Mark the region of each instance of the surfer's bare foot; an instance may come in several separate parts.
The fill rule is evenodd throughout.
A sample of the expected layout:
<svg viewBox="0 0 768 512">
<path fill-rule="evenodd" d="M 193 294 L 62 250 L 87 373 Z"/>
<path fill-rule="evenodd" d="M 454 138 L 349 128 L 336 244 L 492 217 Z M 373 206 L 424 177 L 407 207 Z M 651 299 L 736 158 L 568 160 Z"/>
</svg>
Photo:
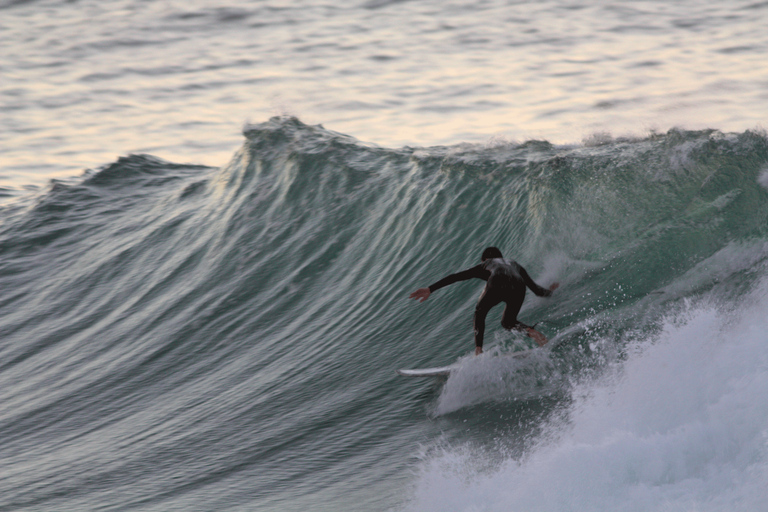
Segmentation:
<svg viewBox="0 0 768 512">
<path fill-rule="evenodd" d="M 482 351 L 482 347 L 476 347 L 475 352 L 475 354 L 476 356 L 482 354 L 483 350 Z"/>
<path fill-rule="evenodd" d="M 528 328 L 526 331 L 528 336 L 532 338 L 536 341 L 539 346 L 543 346 L 549 341 L 543 334 L 536 330 L 532 328 Z"/>
</svg>

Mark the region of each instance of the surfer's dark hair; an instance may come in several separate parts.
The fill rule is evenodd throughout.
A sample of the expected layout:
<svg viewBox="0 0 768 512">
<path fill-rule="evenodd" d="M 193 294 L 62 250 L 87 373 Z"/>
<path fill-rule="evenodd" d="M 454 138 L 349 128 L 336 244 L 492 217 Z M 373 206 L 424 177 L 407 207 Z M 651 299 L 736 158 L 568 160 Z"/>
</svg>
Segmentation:
<svg viewBox="0 0 768 512">
<path fill-rule="evenodd" d="M 491 259 L 498 258 L 503 258 L 501 251 L 496 247 L 488 247 L 482 252 L 481 260 Z"/>
</svg>

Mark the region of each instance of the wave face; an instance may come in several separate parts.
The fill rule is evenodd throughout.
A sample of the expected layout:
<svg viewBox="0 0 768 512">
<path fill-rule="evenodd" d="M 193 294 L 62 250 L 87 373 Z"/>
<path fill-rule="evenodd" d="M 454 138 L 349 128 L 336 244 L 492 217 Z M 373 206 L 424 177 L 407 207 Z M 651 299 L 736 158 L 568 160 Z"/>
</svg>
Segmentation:
<svg viewBox="0 0 768 512">
<path fill-rule="evenodd" d="M 287 117 L 247 127 L 245 144 L 223 169 L 173 164 L 147 156 L 128 156 L 73 183 L 55 182 L 31 203 L 4 208 L 0 239 L 0 461 L 0 510 L 511 510 L 723 510 L 746 510 L 765 495 L 768 371 L 764 348 L 768 245 L 768 141 L 763 133 L 671 132 L 634 140 L 603 140 L 587 146 L 559 147 L 546 142 L 393 149 L 366 146 L 351 138 Z M 520 262 L 539 284 L 562 283 L 551 300 L 529 295 L 520 316 L 552 338 L 551 349 L 524 361 L 507 356 L 527 342 L 498 328 L 497 310 L 490 314 L 486 358 L 464 357 L 472 349 L 471 312 L 483 283 L 463 283 L 438 291 L 423 305 L 407 300 L 408 292 L 475 263 L 488 244 Z M 395 368 L 445 365 L 463 356 L 464 363 L 445 383 L 397 377 Z"/>
</svg>

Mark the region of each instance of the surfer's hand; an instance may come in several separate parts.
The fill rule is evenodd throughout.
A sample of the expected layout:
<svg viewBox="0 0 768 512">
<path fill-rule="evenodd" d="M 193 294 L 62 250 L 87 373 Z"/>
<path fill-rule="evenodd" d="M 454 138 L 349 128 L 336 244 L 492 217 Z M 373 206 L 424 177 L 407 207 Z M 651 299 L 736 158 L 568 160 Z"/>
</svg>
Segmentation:
<svg viewBox="0 0 768 512">
<path fill-rule="evenodd" d="M 483 350 L 482 351 L 482 347 L 476 347 L 475 352 L 475 354 L 476 356 L 482 354 Z"/>
<path fill-rule="evenodd" d="M 551 284 L 549 288 L 550 291 L 554 291 L 559 287 L 559 283 L 555 282 L 556 283 Z"/>
<path fill-rule="evenodd" d="M 410 294 L 409 298 L 415 299 L 420 301 L 418 302 L 423 302 L 428 299 L 431 293 L 429 288 L 421 288 Z"/>
</svg>

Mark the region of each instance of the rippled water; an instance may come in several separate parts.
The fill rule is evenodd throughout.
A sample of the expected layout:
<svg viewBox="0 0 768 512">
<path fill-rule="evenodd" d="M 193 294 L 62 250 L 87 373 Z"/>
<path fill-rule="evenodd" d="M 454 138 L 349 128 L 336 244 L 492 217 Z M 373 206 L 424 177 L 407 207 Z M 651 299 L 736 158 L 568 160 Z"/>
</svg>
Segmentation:
<svg viewBox="0 0 768 512">
<path fill-rule="evenodd" d="M 768 496 L 768 360 L 764 356 L 768 283 L 768 137 L 759 127 L 767 115 L 766 2 L 509 2 L 363 1 L 345 5 L 299 2 L 0 1 L 0 296 L 0 511 L 80 510 L 191 511 L 584 511 L 758 511 Z M 561 282 L 553 298 L 527 297 L 520 319 L 539 323 L 552 344 L 523 361 L 510 355 L 530 341 L 499 329 L 499 310 L 490 314 L 486 356 L 472 358 L 471 312 L 483 283 L 460 283 L 440 291 L 424 305 L 407 300 L 409 291 L 476 263 L 481 250 L 492 243 L 525 266 L 538 283 Z M 404 379 L 394 369 L 455 363 L 461 368 L 446 380 Z"/>
<path fill-rule="evenodd" d="M 768 47 L 768 4 L 752 0 L 723 3 L 711 1 L 580 2 L 569 0 L 534 2 L 510 1 L 455 2 L 363 0 L 342 5 L 317 1 L 144 2 L 127 0 L 61 2 L 4 0 L 0 4 L 0 186 L 17 188 L 104 165 L 129 152 L 144 152 L 176 161 L 222 166 L 241 141 L 240 130 L 246 121 L 260 122 L 277 113 L 289 113 L 368 142 L 386 146 L 447 144 L 486 141 L 493 136 L 516 140 L 543 138 L 553 142 L 577 142 L 596 133 L 641 134 L 674 126 L 740 131 L 762 125 L 768 112 L 768 68 L 763 64 Z"/>
</svg>

